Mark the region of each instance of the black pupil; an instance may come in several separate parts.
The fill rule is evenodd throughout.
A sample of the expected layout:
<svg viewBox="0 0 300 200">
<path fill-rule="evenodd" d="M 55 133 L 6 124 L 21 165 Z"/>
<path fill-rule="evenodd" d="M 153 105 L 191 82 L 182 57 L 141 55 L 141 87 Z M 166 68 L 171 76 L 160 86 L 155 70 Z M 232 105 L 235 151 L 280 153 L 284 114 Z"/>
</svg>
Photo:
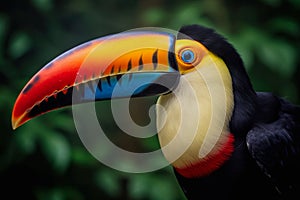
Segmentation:
<svg viewBox="0 0 300 200">
<path fill-rule="evenodd" d="M 190 52 L 185 52 L 184 55 L 184 60 L 189 61 L 190 61 L 192 57 Z"/>
</svg>

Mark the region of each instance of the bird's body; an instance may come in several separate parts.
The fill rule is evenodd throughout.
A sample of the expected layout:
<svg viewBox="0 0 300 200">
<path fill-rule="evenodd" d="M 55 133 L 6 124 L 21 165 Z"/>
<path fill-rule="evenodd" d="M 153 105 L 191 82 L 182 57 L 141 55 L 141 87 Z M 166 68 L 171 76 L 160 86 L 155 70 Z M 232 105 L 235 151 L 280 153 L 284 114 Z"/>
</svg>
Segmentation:
<svg viewBox="0 0 300 200">
<path fill-rule="evenodd" d="M 194 179 L 188 179 L 175 172 L 179 182 L 188 198 L 189 199 L 197 199 L 200 194 L 203 199 L 297 199 L 300 191 L 300 175 L 299 171 L 300 167 L 299 141 L 300 123 L 300 108 L 291 104 L 285 100 L 277 97 L 270 93 L 257 93 L 257 98 L 258 104 L 256 121 L 254 122 L 252 127 L 246 134 L 242 133 L 236 133 L 236 140 L 234 146 L 234 152 L 228 161 L 216 171 L 207 176 Z"/>
<path fill-rule="evenodd" d="M 245 69 L 241 58 L 233 46 L 213 30 L 197 25 L 183 26 L 176 37 L 170 34 L 153 32 L 137 32 L 121 34 L 98 39 L 75 48 L 54 60 L 40 71 L 25 87 L 16 101 L 12 117 L 13 127 L 16 128 L 30 119 L 53 109 L 72 104 L 71 99 L 74 87 L 81 95 L 73 97 L 73 102 L 77 103 L 121 97 L 153 95 L 161 95 L 158 101 L 157 112 L 157 119 L 158 137 L 165 157 L 172 164 L 179 183 L 188 199 L 231 199 L 299 199 L 300 195 L 300 107 L 270 93 L 260 92 L 255 92 Z M 112 93 L 114 87 L 122 92 Z M 143 82 L 148 82 L 140 87 L 135 87 Z M 54 77 L 44 78 L 46 74 Z M 162 83 L 164 87 L 157 87 Z M 121 55 L 115 55 L 118 51 Z"/>
<path fill-rule="evenodd" d="M 215 34 L 213 30 L 197 27 L 191 28 L 190 26 L 182 29 L 183 33 L 191 36 L 212 51 L 223 59 L 231 74 L 233 85 L 234 104 L 233 115 L 229 123 L 229 131 L 235 137 L 234 150 L 228 161 L 217 170 L 206 176 L 200 176 L 195 179 L 187 179 L 176 172 L 179 182 L 189 199 L 198 199 L 196 193 L 202 191 L 201 197 L 213 199 L 251 199 L 258 198 L 281 199 L 290 199 L 299 196 L 300 190 L 300 107 L 293 105 L 287 101 L 270 93 L 258 92 L 254 92 L 247 74 L 243 71 L 244 67 L 239 57 L 233 47 L 218 35 Z M 194 34 L 193 32 L 202 33 L 204 34 Z M 219 45 L 224 48 L 215 47 Z M 202 30 L 195 31 L 197 28 Z M 241 85 L 244 89 L 239 88 Z"/>
</svg>

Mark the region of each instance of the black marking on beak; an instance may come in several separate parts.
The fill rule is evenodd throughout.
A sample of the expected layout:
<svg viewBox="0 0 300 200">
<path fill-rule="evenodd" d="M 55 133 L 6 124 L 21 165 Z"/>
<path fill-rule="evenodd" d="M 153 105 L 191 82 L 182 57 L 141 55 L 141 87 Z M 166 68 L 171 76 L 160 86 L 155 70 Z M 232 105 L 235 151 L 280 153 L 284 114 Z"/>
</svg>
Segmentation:
<svg viewBox="0 0 300 200">
<path fill-rule="evenodd" d="M 34 85 L 35 84 L 39 81 L 40 77 L 39 75 L 36 75 L 32 82 L 30 83 L 24 88 L 23 93 L 24 94 L 28 92 Z"/>
<path fill-rule="evenodd" d="M 132 63 L 131 59 L 130 59 L 127 66 L 127 71 L 130 71 L 132 67 Z"/>
<path fill-rule="evenodd" d="M 112 77 L 108 76 L 107 75 L 106 79 L 109 86 L 111 86 L 111 83 L 110 78 Z"/>
<path fill-rule="evenodd" d="M 142 70 L 143 68 L 143 61 L 142 56 L 141 54 L 139 61 L 139 66 L 138 70 Z"/>
<path fill-rule="evenodd" d="M 153 53 L 152 58 L 152 62 L 155 70 L 157 68 L 158 60 L 158 50 L 157 50 Z"/>
<path fill-rule="evenodd" d="M 92 92 L 95 93 L 95 89 L 93 83 L 95 81 L 88 81 L 87 83 Z"/>
<path fill-rule="evenodd" d="M 111 72 L 109 73 L 114 74 L 114 66 L 115 68 L 114 64 L 111 68 Z"/>
<path fill-rule="evenodd" d="M 100 92 L 101 90 L 102 92 L 102 81 L 101 83 L 102 79 L 101 78 L 98 82 L 97 86 Z"/>
<path fill-rule="evenodd" d="M 116 75 L 117 82 L 118 82 L 120 86 L 121 84 L 121 80 L 120 80 L 122 76 L 122 74 L 117 74 L 119 75 Z"/>
</svg>

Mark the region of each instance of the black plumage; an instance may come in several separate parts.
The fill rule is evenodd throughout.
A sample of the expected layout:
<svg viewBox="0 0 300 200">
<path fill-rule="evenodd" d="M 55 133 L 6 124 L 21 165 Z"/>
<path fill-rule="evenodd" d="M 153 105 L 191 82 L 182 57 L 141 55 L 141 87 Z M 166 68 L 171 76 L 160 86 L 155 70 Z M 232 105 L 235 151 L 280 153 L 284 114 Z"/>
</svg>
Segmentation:
<svg viewBox="0 0 300 200">
<path fill-rule="evenodd" d="M 241 58 L 232 45 L 224 38 L 213 30 L 198 25 L 182 26 L 178 39 L 189 37 L 201 43 L 210 51 L 223 59 L 229 70 L 232 79 L 234 98 L 234 106 L 233 115 L 229 125 L 231 133 L 235 136 L 234 152 L 229 160 L 219 169 L 210 174 L 209 176 L 189 179 L 182 176 L 175 171 L 178 180 L 188 199 L 260 199 L 264 198 L 269 199 L 300 199 L 300 107 L 296 106 L 285 100 L 270 93 L 259 92 L 255 92 L 245 69 Z"/>
</svg>

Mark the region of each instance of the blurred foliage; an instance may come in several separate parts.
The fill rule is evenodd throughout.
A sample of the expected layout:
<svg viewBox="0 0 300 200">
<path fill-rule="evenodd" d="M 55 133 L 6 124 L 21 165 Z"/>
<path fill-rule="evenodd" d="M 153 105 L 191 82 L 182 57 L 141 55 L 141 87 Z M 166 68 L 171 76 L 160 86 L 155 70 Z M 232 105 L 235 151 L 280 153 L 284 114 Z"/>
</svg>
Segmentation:
<svg viewBox="0 0 300 200">
<path fill-rule="evenodd" d="M 189 0 L 185 1 L 173 0 L 155 0 L 149 1 L 127 0 L 114 0 L 110 1 L 98 0 L 23 0 L 5 0 L 1 2 L 0 15 L 0 109 L 1 117 L 0 164 L 1 196 L 9 195 L 10 199 L 23 198 L 45 200 L 59 200 L 70 199 L 74 200 L 93 199 L 184 199 L 184 198 L 170 167 L 154 172 L 143 174 L 131 174 L 119 172 L 103 165 L 90 155 L 80 141 L 75 129 L 70 109 L 64 109 L 36 118 L 15 131 L 12 130 L 10 122 L 12 108 L 17 95 L 30 77 L 49 61 L 66 50 L 85 41 L 101 36 L 134 28 L 148 26 L 158 26 L 177 30 L 183 25 L 195 23 L 209 26 L 224 34 L 234 45 L 240 53 L 245 63 L 248 72 L 256 90 L 261 91 L 271 91 L 290 100 L 295 103 L 299 103 L 300 81 L 299 83 L 300 65 L 299 53 L 300 47 L 300 0 L 258 0 L 254 1 L 236 0 L 223 1 L 219 0 Z M 143 103 L 135 107 L 136 116 L 143 124 L 149 120 L 146 115 L 147 111 L 141 111 Z M 140 142 L 142 149 L 157 148 L 158 144 L 156 137 L 149 142 Z M 102 123 L 111 132 L 118 132 L 111 121 L 111 117 L 104 117 Z M 105 109 L 105 103 L 99 105 L 99 109 Z"/>
</svg>

